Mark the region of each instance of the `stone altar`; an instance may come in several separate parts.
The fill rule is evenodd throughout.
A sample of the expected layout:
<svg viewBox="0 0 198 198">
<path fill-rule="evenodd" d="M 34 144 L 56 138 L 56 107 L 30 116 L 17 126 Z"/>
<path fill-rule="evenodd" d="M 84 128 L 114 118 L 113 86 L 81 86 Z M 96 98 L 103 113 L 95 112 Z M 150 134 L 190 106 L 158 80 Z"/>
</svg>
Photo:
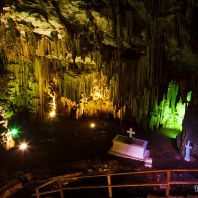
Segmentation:
<svg viewBox="0 0 198 198">
<path fill-rule="evenodd" d="M 135 160 L 144 161 L 149 157 L 150 151 L 146 149 L 148 142 L 148 141 L 140 139 L 127 137 L 125 136 L 120 135 L 116 135 L 114 139 L 113 140 L 113 145 L 109 151 L 109 155 L 110 154 L 126 158 L 135 159 Z"/>
</svg>

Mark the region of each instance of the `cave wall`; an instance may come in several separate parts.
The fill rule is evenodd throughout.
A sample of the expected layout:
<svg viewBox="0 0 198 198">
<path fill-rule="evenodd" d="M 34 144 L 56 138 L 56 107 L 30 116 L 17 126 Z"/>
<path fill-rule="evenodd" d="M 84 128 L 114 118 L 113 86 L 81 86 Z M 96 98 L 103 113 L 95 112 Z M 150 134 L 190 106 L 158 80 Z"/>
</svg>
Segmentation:
<svg viewBox="0 0 198 198">
<path fill-rule="evenodd" d="M 177 82 L 180 87 L 179 94 L 185 104 L 188 91 L 192 91 L 192 97 L 196 99 L 197 87 L 196 82 L 197 74 L 197 43 L 195 39 L 197 31 L 196 14 L 198 4 L 192 0 L 181 1 L 167 0 L 159 1 L 135 0 L 105 1 L 45 1 L 47 2 L 35 0 L 28 2 L 20 0 L 16 2 L 10 1 L 1 5 L 0 47 L 1 59 L 1 75 L 5 82 L 5 87 L 1 89 L 1 101 L 12 113 L 26 107 L 36 118 L 44 118 L 51 109 L 52 95 L 56 95 L 56 102 L 58 106 L 58 111 L 62 111 L 62 98 L 67 98 L 79 104 L 81 92 L 89 97 L 93 91 L 95 78 L 102 90 L 105 86 L 109 91 L 109 101 L 113 107 L 111 111 L 114 116 L 145 128 L 149 127 L 149 120 L 156 104 L 160 104 L 168 88 L 168 84 L 173 80 Z M 102 85 L 100 79 L 105 79 Z"/>
<path fill-rule="evenodd" d="M 196 89 L 197 67 L 197 42 L 194 33 L 197 32 L 197 14 L 196 12 L 198 4 L 194 1 L 175 1 L 171 0 L 157 1 L 138 1 L 133 0 L 129 1 L 121 1 L 113 4 L 113 10 L 117 10 L 117 12 L 113 12 L 113 16 L 116 28 L 116 36 L 125 42 L 120 44 L 118 59 L 119 59 L 118 68 L 114 82 L 117 92 L 114 96 L 117 96 L 116 101 L 116 105 L 127 105 L 128 113 L 125 112 L 128 117 L 140 126 L 148 127 L 148 119 L 151 119 L 156 106 L 160 107 L 160 103 L 164 101 L 163 97 L 170 98 L 167 94 L 172 81 L 179 85 L 177 94 L 176 92 L 177 99 L 172 101 L 174 113 L 177 114 L 176 109 L 180 106 L 187 106 L 188 93 L 192 93 L 192 102 L 197 100 L 197 87 Z M 157 123 L 162 123 L 156 126 L 166 126 L 162 118 L 163 110 L 158 110 Z M 182 129 L 182 121 L 180 126 L 176 128 Z M 171 121 L 171 114 L 169 119 Z M 191 43 L 195 40 L 194 44 Z"/>
</svg>

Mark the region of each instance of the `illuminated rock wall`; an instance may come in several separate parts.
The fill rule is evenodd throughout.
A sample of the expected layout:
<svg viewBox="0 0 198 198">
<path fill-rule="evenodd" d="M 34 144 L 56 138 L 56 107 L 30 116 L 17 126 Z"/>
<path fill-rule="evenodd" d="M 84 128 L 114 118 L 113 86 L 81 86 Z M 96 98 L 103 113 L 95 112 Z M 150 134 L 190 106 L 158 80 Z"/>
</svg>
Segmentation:
<svg viewBox="0 0 198 198">
<path fill-rule="evenodd" d="M 55 95 L 56 109 L 57 113 L 61 114 L 65 112 L 65 101 L 72 101 L 72 104 L 80 104 L 81 92 L 86 98 L 90 98 L 94 91 L 94 87 L 99 86 L 101 94 L 107 89 L 109 94 L 104 103 L 108 105 L 108 109 L 115 117 L 145 128 L 149 127 L 149 121 L 156 106 L 160 104 L 168 88 L 168 84 L 173 80 L 177 82 L 180 91 L 178 95 L 184 103 L 187 94 L 191 89 L 193 93 L 197 93 L 196 82 L 197 75 L 196 71 L 198 59 L 197 52 L 197 41 L 193 42 L 196 34 L 196 14 L 197 5 L 194 1 L 188 0 L 185 5 L 183 1 L 165 0 L 159 2 L 146 0 L 142 1 L 133 0 L 109 1 L 72 1 L 68 3 L 62 0 L 58 1 L 35 1 L 28 2 L 22 1 L 1 4 L 1 21 L 0 32 L 1 76 L 6 79 L 4 89 L 2 88 L 0 100 L 12 112 L 26 108 L 38 118 L 46 118 L 52 108 L 52 99 Z M 89 105 L 93 106 L 91 98 Z M 187 81 L 189 75 L 191 80 Z M 160 125 L 155 123 L 155 127 Z"/>
<path fill-rule="evenodd" d="M 179 87 L 176 83 L 172 82 L 170 84 L 169 82 L 168 90 L 166 95 L 164 95 L 163 99 L 159 105 L 155 104 L 154 110 L 151 116 L 150 123 L 150 128 L 153 129 L 157 129 L 161 124 L 161 127 L 166 128 L 173 129 L 182 130 L 182 126 L 185 113 L 186 110 L 191 99 L 191 97 L 192 91 L 188 92 L 187 97 L 185 101 L 187 102 L 183 103 L 179 92 Z"/>
</svg>

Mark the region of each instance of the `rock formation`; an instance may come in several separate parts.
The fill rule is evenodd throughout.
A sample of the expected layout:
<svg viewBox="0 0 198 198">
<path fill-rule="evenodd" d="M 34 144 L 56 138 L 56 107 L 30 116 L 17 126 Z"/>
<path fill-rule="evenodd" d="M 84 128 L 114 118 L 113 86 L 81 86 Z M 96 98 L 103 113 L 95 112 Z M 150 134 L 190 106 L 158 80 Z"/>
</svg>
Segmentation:
<svg viewBox="0 0 198 198">
<path fill-rule="evenodd" d="M 149 128 L 149 122 L 156 110 L 166 95 L 170 83 L 174 82 L 178 87 L 172 109 L 179 103 L 187 104 L 187 94 L 191 91 L 193 100 L 197 99 L 197 69 L 198 57 L 197 53 L 198 43 L 196 36 L 198 32 L 198 3 L 194 0 L 163 0 L 159 1 L 149 0 L 100 0 L 81 1 L 67 0 L 33 0 L 29 1 L 21 0 L 15 1 L 11 0 L 1 2 L 0 33 L 0 73 L 3 86 L 0 89 L 0 101 L 2 106 L 12 114 L 27 108 L 36 119 L 42 119 L 47 118 L 52 108 L 53 98 L 55 98 L 57 114 L 69 112 L 80 103 L 82 92 L 90 112 L 84 108 L 85 115 L 94 115 L 102 112 L 111 114 L 118 118 L 145 128 Z M 155 123 L 160 123 L 160 109 L 158 109 Z M 154 128 L 158 128 L 160 124 L 155 124 Z"/>
<path fill-rule="evenodd" d="M 5 148 L 3 149 L 9 150 L 15 146 L 15 142 L 12 138 L 11 133 L 8 128 L 8 122 L 5 116 L 5 115 L 4 111 L 2 107 L 0 107 L 0 147 Z"/>
</svg>

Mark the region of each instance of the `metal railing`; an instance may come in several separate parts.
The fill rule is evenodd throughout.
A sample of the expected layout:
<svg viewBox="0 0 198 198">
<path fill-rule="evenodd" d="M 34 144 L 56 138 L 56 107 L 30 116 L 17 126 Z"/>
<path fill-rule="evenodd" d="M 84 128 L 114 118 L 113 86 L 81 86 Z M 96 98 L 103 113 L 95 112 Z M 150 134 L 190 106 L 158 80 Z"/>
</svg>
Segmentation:
<svg viewBox="0 0 198 198">
<path fill-rule="evenodd" d="M 60 198 L 64 198 L 64 191 L 69 190 L 73 190 L 92 189 L 96 189 L 107 188 L 108 190 L 108 194 L 109 198 L 113 198 L 113 188 L 117 188 L 136 187 L 156 187 L 154 186 L 164 187 L 166 191 L 166 197 L 168 197 L 170 193 L 170 186 L 173 185 L 193 185 L 198 184 L 198 178 L 196 178 L 196 181 L 172 181 L 170 176 L 174 173 L 181 172 L 181 173 L 188 172 L 197 172 L 198 174 L 198 169 L 174 169 L 170 170 L 160 170 L 144 171 L 136 172 L 118 173 L 101 175 L 87 176 L 74 176 L 70 177 L 66 176 L 61 176 L 57 177 L 46 183 L 36 188 L 36 193 L 32 195 L 38 198 L 42 197 L 40 196 L 55 193 L 60 193 Z M 165 174 L 166 176 L 165 182 L 147 183 L 139 183 L 133 184 L 135 183 L 121 184 L 112 184 L 113 176 L 125 176 L 130 175 L 132 176 L 146 174 L 144 175 L 153 174 L 151 173 Z M 87 186 L 67 187 L 62 187 L 63 183 L 66 184 L 71 181 L 80 180 L 84 180 L 82 179 L 88 178 L 92 179 L 101 178 L 101 177 L 105 178 L 106 177 L 107 184 L 105 185 L 95 185 Z M 56 184 L 56 189 L 58 186 L 58 189 L 41 191 L 42 189 L 43 188 L 52 185 L 52 184 Z"/>
</svg>

